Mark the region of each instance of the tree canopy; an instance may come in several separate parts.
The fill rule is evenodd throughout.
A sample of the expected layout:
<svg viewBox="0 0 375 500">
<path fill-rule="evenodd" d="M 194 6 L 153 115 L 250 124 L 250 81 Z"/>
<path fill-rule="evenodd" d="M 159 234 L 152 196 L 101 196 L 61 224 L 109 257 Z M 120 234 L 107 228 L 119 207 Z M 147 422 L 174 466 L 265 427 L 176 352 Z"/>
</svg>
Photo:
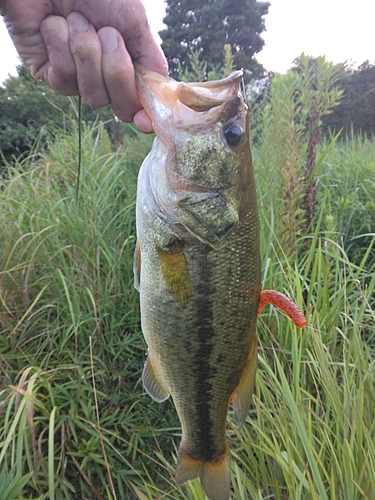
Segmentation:
<svg viewBox="0 0 375 500">
<path fill-rule="evenodd" d="M 178 67 L 186 69 L 188 62 L 188 56 L 193 51 L 200 50 L 202 59 L 215 67 L 222 63 L 223 46 L 230 43 L 234 57 L 234 63 L 237 68 L 243 68 L 251 73 L 252 77 L 259 75 L 263 69 L 253 56 L 262 49 L 264 42 L 260 35 L 265 29 L 264 16 L 268 13 L 269 2 L 259 2 L 255 0 L 207 0 L 167 0 L 166 14 L 164 21 L 167 28 L 159 32 L 163 41 L 162 46 L 168 60 L 172 74 L 176 76 Z"/>
<path fill-rule="evenodd" d="M 369 136 L 375 135 L 375 64 L 365 60 L 356 70 L 345 64 L 340 64 L 336 65 L 338 76 L 336 85 L 343 89 L 344 93 L 340 106 L 337 107 L 331 115 L 325 117 L 324 124 L 332 129 L 338 130 L 342 128 L 344 133 L 349 134 L 361 131 Z"/>
<path fill-rule="evenodd" d="M 50 88 L 38 81 L 32 78 L 29 71 L 25 65 L 21 65 L 17 67 L 18 77 L 9 77 L 0 88 L 0 147 L 3 153 L 8 159 L 13 155 L 17 156 L 31 149 L 43 126 L 54 124 L 61 128 L 63 124 L 62 121 L 62 113 L 58 110 L 65 102 L 62 97 L 53 92 Z M 50 104 L 54 101 L 54 105 Z"/>
<path fill-rule="evenodd" d="M 74 115 L 74 110 L 69 99 L 55 92 L 44 83 L 33 78 L 25 63 L 17 67 L 18 76 L 8 77 L 0 88 L 0 151 L 7 161 L 11 161 L 12 157 L 18 158 L 33 149 L 37 139 L 43 139 L 47 126 L 48 131 L 53 133 L 58 129 L 66 129 L 70 127 L 71 119 Z M 90 122 L 97 119 L 108 120 L 114 117 L 112 113 L 107 107 L 100 110 L 91 108 L 82 102 L 82 114 L 84 120 Z M 0 171 L 2 162 L 0 158 Z"/>
</svg>

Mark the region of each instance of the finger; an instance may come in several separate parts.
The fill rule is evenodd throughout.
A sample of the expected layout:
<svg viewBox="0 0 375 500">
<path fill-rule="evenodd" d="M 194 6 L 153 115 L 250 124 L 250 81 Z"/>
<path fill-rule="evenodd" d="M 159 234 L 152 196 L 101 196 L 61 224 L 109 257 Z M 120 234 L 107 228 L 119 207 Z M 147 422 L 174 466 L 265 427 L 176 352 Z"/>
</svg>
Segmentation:
<svg viewBox="0 0 375 500">
<path fill-rule="evenodd" d="M 145 8 L 143 4 L 140 0 L 133 0 L 135 13 L 133 23 L 132 29 L 127 32 L 123 33 L 126 47 L 133 59 L 135 59 L 146 68 L 157 72 L 165 76 L 168 74 L 168 64 L 163 52 L 154 35 L 151 30 L 147 17 Z"/>
<path fill-rule="evenodd" d="M 6 26 L 16 48 L 23 61 L 29 66 L 32 75 L 35 76 L 40 68 L 48 62 L 48 54 L 40 29 L 41 21 L 52 12 L 52 7 L 44 5 L 42 9 L 36 9 L 35 5 L 31 5 L 23 0 L 0 0 L 0 11 L 4 18 Z"/>
<path fill-rule="evenodd" d="M 34 72 L 33 76 L 43 80 L 55 90 L 65 95 L 77 95 L 78 91 L 77 80 L 76 66 L 69 47 L 69 31 L 67 22 L 63 17 L 52 15 L 42 21 L 41 26 L 41 31 L 48 55 L 48 59 L 38 70 Z"/>
<path fill-rule="evenodd" d="M 164 76 L 168 76 L 168 64 L 164 54 L 161 48 L 157 43 L 153 36 L 151 34 L 151 38 L 145 37 L 141 39 L 141 43 L 138 49 L 134 51 L 133 47 L 126 44 L 130 54 L 132 55 L 133 59 L 137 60 L 140 64 L 146 68 L 154 71 Z M 137 58 L 134 54 L 139 54 Z"/>
<path fill-rule="evenodd" d="M 94 16 L 90 7 L 90 2 L 83 2 L 80 6 L 80 11 L 92 21 L 97 30 L 105 26 L 111 26 L 117 29 L 124 39 L 126 48 L 133 60 L 137 60 L 146 68 L 157 72 L 166 76 L 168 71 L 168 67 L 166 59 L 150 28 L 147 18 L 145 8 L 141 0 L 127 0 L 114 5 L 112 9 L 104 8 L 100 15 Z"/>
<path fill-rule="evenodd" d="M 143 108 L 139 100 L 135 81 L 134 68 L 131 58 L 125 47 L 124 42 L 120 34 L 115 28 L 109 27 L 99 29 L 98 34 L 102 48 L 102 72 L 113 112 L 121 120 L 125 122 L 131 122 L 136 112 Z"/>
<path fill-rule="evenodd" d="M 134 116 L 134 123 L 137 128 L 141 131 L 145 133 L 149 133 L 153 132 L 153 128 L 151 119 L 148 115 L 144 109 L 140 111 Z"/>
<path fill-rule="evenodd" d="M 69 29 L 69 34 L 70 48 L 76 65 L 77 77 L 79 92 L 86 103 L 94 107 L 102 107 L 110 103 L 109 98 L 102 74 L 101 61 L 101 45 L 95 29 L 87 19 L 81 14 L 77 12 L 72 12 L 67 18 Z"/>
<path fill-rule="evenodd" d="M 168 72 L 168 63 L 162 50 L 151 30 L 144 11 L 144 19 L 141 10 L 139 10 L 140 13 L 138 17 L 134 22 L 139 24 L 127 33 L 124 34 L 125 45 L 133 60 L 137 60 L 140 64 L 146 68 L 154 71 L 167 77 Z"/>
</svg>

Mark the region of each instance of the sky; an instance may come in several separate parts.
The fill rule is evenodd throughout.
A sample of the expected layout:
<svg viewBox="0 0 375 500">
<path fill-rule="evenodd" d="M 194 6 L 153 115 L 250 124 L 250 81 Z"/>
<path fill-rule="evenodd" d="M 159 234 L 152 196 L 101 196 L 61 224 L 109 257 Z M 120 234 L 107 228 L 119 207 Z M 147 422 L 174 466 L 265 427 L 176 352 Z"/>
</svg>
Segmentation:
<svg viewBox="0 0 375 500">
<path fill-rule="evenodd" d="M 366 60 L 375 63 L 375 35 L 374 30 L 375 8 L 375 0 L 363 0 L 357 4 L 347 0 L 270 0 L 271 6 L 268 13 L 265 17 L 266 31 L 261 35 L 265 41 L 265 48 L 255 57 L 267 70 L 283 73 L 289 69 L 294 59 L 304 52 L 308 55 L 314 56 L 325 55 L 328 60 L 335 63 L 344 62 L 360 64 Z M 1 18 L 0 25 L 0 84 L 10 74 L 16 75 L 15 67 L 19 62 L 18 57 Z M 164 0 L 143 0 L 147 11 L 150 24 L 155 33 L 163 28 L 164 6 Z"/>
</svg>

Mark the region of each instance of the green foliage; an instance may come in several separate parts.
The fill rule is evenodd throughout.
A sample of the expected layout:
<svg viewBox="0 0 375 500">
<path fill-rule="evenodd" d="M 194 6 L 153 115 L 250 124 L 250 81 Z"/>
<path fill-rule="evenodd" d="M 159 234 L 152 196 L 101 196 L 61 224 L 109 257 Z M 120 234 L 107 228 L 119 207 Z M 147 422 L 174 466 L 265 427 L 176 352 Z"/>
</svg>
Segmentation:
<svg viewBox="0 0 375 500">
<path fill-rule="evenodd" d="M 144 393 L 140 381 L 146 347 L 140 330 L 137 293 L 133 289 L 132 265 L 135 239 L 134 208 L 137 170 L 152 140 L 126 125 L 126 144 L 114 153 L 103 124 L 83 127 L 83 165 L 79 203 L 75 200 L 77 152 L 77 130 L 72 124 L 70 134 L 63 131 L 45 138 L 46 149 L 28 157 L 9 171 L 0 191 L 0 369 L 0 498 L 41 500 L 92 499 L 206 499 L 197 479 L 178 489 L 173 480 L 180 429 L 171 401 L 158 405 Z M 309 325 L 300 332 L 280 311 L 265 308 L 258 322 L 259 362 L 256 391 L 249 416 L 241 432 L 236 429 L 231 411 L 227 429 L 232 453 L 232 498 L 238 500 L 274 498 L 278 500 L 313 500 L 318 499 L 373 500 L 375 489 L 375 337 L 374 184 L 375 162 L 373 142 L 365 138 L 319 144 L 315 169 L 318 202 L 314 232 L 310 236 L 295 235 L 296 247 L 305 251 L 291 254 L 282 234 L 284 166 L 298 159 L 305 162 L 309 118 L 293 101 L 299 94 L 294 72 L 277 79 L 264 115 L 263 135 L 253 148 L 261 220 L 262 287 L 280 290 L 296 300 L 306 314 Z"/>
<path fill-rule="evenodd" d="M 324 118 L 324 124 L 326 128 L 330 128 L 337 131 L 342 129 L 346 135 L 360 132 L 364 133 L 370 137 L 375 135 L 375 64 L 365 61 L 357 70 L 343 64 L 337 65 L 336 68 L 338 75 L 337 85 L 343 89 L 343 98 L 340 106 L 334 110 L 334 113 Z"/>
<path fill-rule="evenodd" d="M 341 141 L 330 152 L 324 165 L 319 166 L 318 179 L 319 186 L 318 195 L 320 203 L 324 203 L 325 199 L 329 197 L 330 211 L 323 220 L 323 228 L 329 232 L 330 238 L 338 244 L 343 246 L 350 261 L 359 266 L 363 258 L 365 249 L 369 249 L 369 254 L 366 265 L 369 272 L 375 265 L 375 249 L 374 245 L 375 225 L 375 147 L 374 140 L 366 140 L 362 135 Z"/>
<path fill-rule="evenodd" d="M 334 65 L 326 61 L 324 57 L 319 57 L 315 59 L 310 58 L 303 54 L 299 57 L 299 63 L 296 69 L 301 78 L 301 84 L 298 89 L 299 94 L 298 97 L 301 104 L 301 113 L 307 117 L 308 125 L 308 139 L 306 165 L 304 171 L 304 179 L 306 186 L 301 207 L 304 214 L 304 222 L 302 226 L 304 230 L 311 230 L 316 202 L 316 186 L 315 179 L 313 175 L 316 164 L 316 152 L 317 146 L 322 137 L 321 124 L 324 116 L 332 113 L 332 109 L 338 105 L 342 95 L 342 91 L 335 86 L 337 80 L 337 76 Z M 304 121 L 303 115 L 301 120 Z"/>
<path fill-rule="evenodd" d="M 223 77 L 226 77 L 230 75 L 235 69 L 234 56 L 232 52 L 232 49 L 230 44 L 225 44 L 224 47 L 224 56 L 223 73 Z"/>
<path fill-rule="evenodd" d="M 118 498 L 129 498 L 129 480 L 136 481 L 146 462 L 151 463 L 146 455 L 154 441 L 154 433 L 148 422 L 152 421 L 160 429 L 176 424 L 175 413 L 166 425 L 166 406 L 151 405 L 139 382 L 146 347 L 139 326 L 138 298 L 133 286 L 132 265 L 135 239 L 134 208 L 137 169 L 132 161 L 128 162 L 126 150 L 111 153 L 111 144 L 103 126 L 83 128 L 83 164 L 79 202 L 75 202 L 77 136 L 61 133 L 50 141 L 47 152 L 37 160 L 32 158 L 19 169 L 9 169 L 9 178 L 0 194 L 0 248 L 0 302 L 0 347 L 1 385 L 0 440 L 3 444 L 0 465 L 9 470 L 16 466 L 15 479 L 32 474 L 23 495 L 28 498 L 99 498 L 95 493 L 100 490 L 103 497 L 111 488 L 103 450 L 116 473 L 112 472 Z M 167 432 L 161 440 L 166 446 L 172 435 Z M 142 141 L 133 138 L 132 144 L 142 145 Z M 143 158 L 139 152 L 137 168 Z"/>
<path fill-rule="evenodd" d="M 210 80 L 207 69 L 208 65 L 207 61 L 203 61 L 200 56 L 201 54 L 199 50 L 193 50 L 188 57 L 190 65 L 183 68 L 179 61 L 178 63 L 178 80 L 188 82 L 196 81 L 197 82 L 201 82 L 206 80 Z M 210 74 L 214 73 L 213 69 Z M 216 79 L 215 77 L 211 79 Z"/>
<path fill-rule="evenodd" d="M 375 118 L 375 64 L 366 61 L 356 69 L 343 63 L 331 66 L 331 80 L 336 88 L 340 90 L 340 96 L 339 105 L 336 104 L 326 112 L 321 115 L 321 120 L 322 132 L 328 138 L 332 132 L 336 134 L 342 131 L 342 135 L 347 135 L 351 137 L 353 134 L 362 133 L 370 137 L 374 136 Z M 322 59 L 303 56 L 312 70 L 316 68 L 318 77 L 320 72 L 319 63 Z M 260 95 L 256 95 L 256 107 L 254 111 L 257 113 L 260 106 L 267 100 L 268 86 Z M 292 70 L 300 74 L 303 69 L 303 62 L 299 56 L 294 62 Z M 269 80 L 274 79 L 271 73 Z M 314 71 L 312 75 L 314 78 Z"/>
<path fill-rule="evenodd" d="M 234 58 L 230 44 L 225 44 L 223 50 L 223 65 L 220 67 L 215 67 L 201 59 L 201 50 L 195 50 L 191 52 L 188 57 L 189 62 L 189 66 L 182 67 L 180 63 L 178 65 L 178 79 L 182 81 L 191 82 L 198 82 L 216 80 L 227 77 L 235 70 L 234 63 Z"/>
<path fill-rule="evenodd" d="M 22 493 L 24 488 L 29 481 L 31 477 L 31 473 L 25 475 L 21 477 L 17 471 L 15 467 L 8 471 L 4 465 L 0 471 L 0 498 L 8 500 L 16 500 L 20 497 Z"/>
<path fill-rule="evenodd" d="M 317 127 L 321 126 L 323 117 L 332 113 L 334 108 L 338 106 L 341 102 L 343 91 L 339 87 L 339 77 L 337 69 L 334 65 L 326 60 L 324 56 L 320 56 L 316 58 L 312 58 L 302 53 L 294 62 L 292 70 L 298 75 L 296 79 L 297 97 L 299 103 L 301 107 L 299 119 L 304 126 Z"/>
<path fill-rule="evenodd" d="M 264 17 L 268 13 L 269 3 L 252 0 L 237 0 L 235 4 L 230 0 L 211 0 L 204 2 L 197 0 L 167 0 L 166 13 L 164 21 L 167 27 L 159 33 L 163 41 L 162 47 L 166 55 L 172 72 L 172 76 L 176 76 L 179 65 L 184 70 L 191 71 L 188 55 L 197 50 L 202 53 L 202 59 L 215 68 L 221 63 L 222 47 L 230 43 L 234 57 L 234 63 L 237 68 L 243 68 L 256 75 L 262 71 L 262 67 L 257 63 L 254 57 L 262 48 L 264 43 L 260 35 L 265 30 Z"/>
<path fill-rule="evenodd" d="M 323 116 L 331 112 L 332 108 L 338 104 L 342 93 L 335 85 L 335 74 L 333 65 L 321 57 L 313 60 L 302 54 L 295 69 L 289 71 L 284 75 L 277 74 L 273 79 L 263 114 L 263 127 L 260 140 L 262 153 L 261 161 L 265 173 L 270 176 L 268 183 L 271 187 L 266 197 L 283 199 L 283 207 L 280 214 L 282 223 L 279 234 L 289 251 L 293 253 L 296 249 L 295 243 L 299 235 L 303 234 L 312 221 L 315 205 L 315 185 L 312 181 L 315 167 L 322 159 L 316 159 L 316 148 L 321 138 L 320 131 Z M 273 181 L 271 165 L 277 165 L 279 175 Z"/>
<path fill-rule="evenodd" d="M 74 115 L 74 109 L 71 105 L 72 99 L 58 94 L 42 82 L 34 79 L 26 65 L 19 65 L 17 77 L 9 77 L 0 88 L 0 149 L 4 158 L 9 162 L 13 158 L 22 158 L 23 154 L 44 146 L 43 142 L 51 132 L 63 129 L 70 130 L 71 119 Z M 94 122 L 99 119 L 103 120 L 113 120 L 113 115 L 109 109 L 95 110 L 82 103 L 83 109 L 83 118 L 87 121 Z M 4 164 L 4 159 L 0 165 Z"/>
<path fill-rule="evenodd" d="M 61 107 L 63 103 L 61 96 L 55 97 L 55 93 L 39 82 L 33 79 L 29 73 L 21 66 L 18 77 L 12 77 L 8 78 L 0 89 L 0 147 L 4 155 L 9 158 L 14 154 L 18 156 L 23 152 L 31 150 L 44 125 L 63 127 L 63 115 Z M 55 106 L 51 105 L 51 99 L 55 101 Z"/>
<path fill-rule="evenodd" d="M 265 108 L 263 116 L 262 153 L 261 160 L 264 173 L 273 177 L 272 165 L 278 165 L 277 185 L 272 181 L 272 188 L 267 194 L 267 198 L 284 198 L 284 206 L 282 210 L 282 216 L 283 226 L 279 234 L 284 233 L 287 244 L 292 250 L 302 219 L 300 206 L 302 197 L 303 175 L 303 166 L 306 156 L 306 144 L 304 138 L 305 125 L 298 120 L 300 106 L 293 100 L 296 93 L 296 79 L 291 71 L 284 75 L 276 75 L 272 83 L 270 94 L 269 103 Z"/>
</svg>

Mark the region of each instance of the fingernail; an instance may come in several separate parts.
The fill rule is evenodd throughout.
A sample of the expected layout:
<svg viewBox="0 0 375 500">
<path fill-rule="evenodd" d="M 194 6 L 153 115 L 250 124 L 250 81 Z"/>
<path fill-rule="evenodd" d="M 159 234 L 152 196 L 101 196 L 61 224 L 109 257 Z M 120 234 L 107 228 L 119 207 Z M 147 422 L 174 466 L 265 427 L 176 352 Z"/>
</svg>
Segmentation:
<svg viewBox="0 0 375 500">
<path fill-rule="evenodd" d="M 90 25 L 90 23 L 84 16 L 77 12 L 72 12 L 67 18 L 69 26 L 76 31 L 84 31 L 88 29 Z"/>
<path fill-rule="evenodd" d="M 104 28 L 98 32 L 99 38 L 100 38 L 103 52 L 108 53 L 112 52 L 117 49 L 118 45 L 118 39 L 116 30 L 115 30 L 111 28 Z"/>
</svg>

